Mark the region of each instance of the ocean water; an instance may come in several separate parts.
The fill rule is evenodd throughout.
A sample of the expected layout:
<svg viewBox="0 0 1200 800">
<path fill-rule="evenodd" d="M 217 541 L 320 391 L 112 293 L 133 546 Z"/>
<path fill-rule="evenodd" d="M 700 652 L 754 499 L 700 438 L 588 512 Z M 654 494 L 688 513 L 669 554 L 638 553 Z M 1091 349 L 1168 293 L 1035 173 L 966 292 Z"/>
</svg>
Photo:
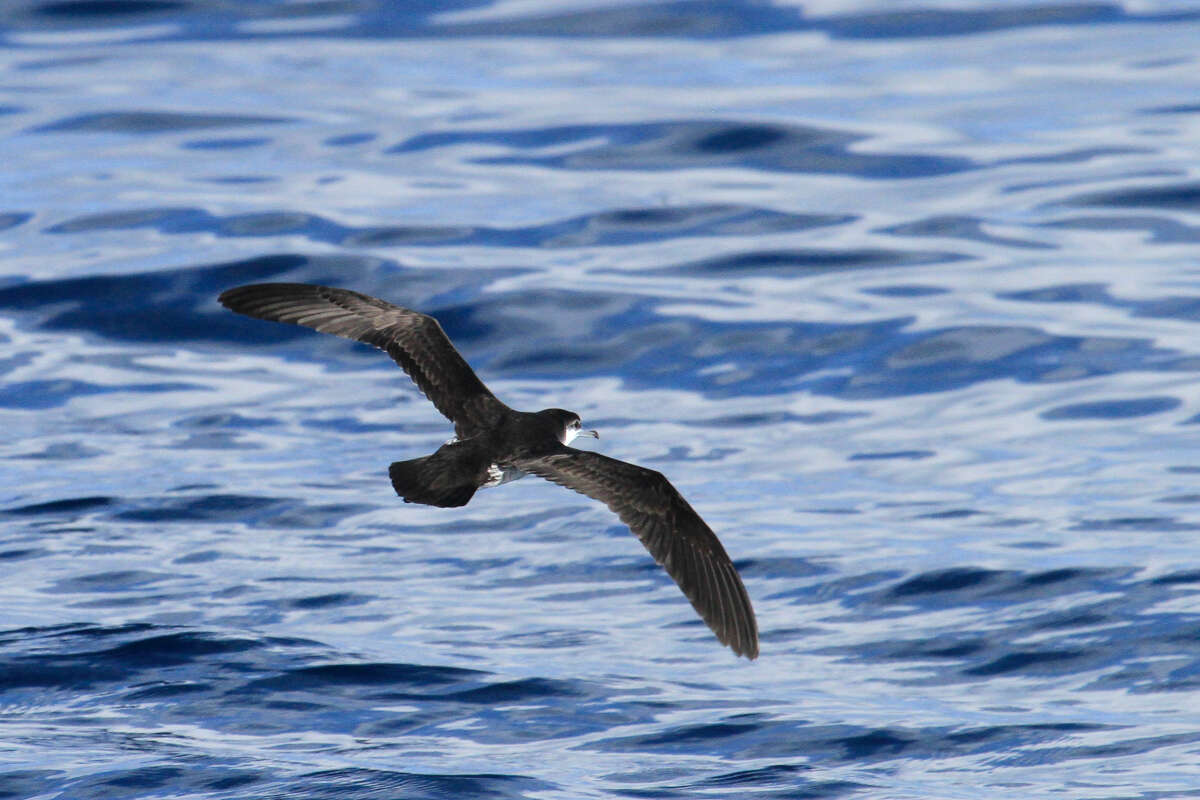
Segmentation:
<svg viewBox="0 0 1200 800">
<path fill-rule="evenodd" d="M 4 4 L 0 39 L 0 798 L 1167 798 L 1200 797 L 1200 7 L 1186 2 L 716 2 L 272 2 L 33 0 Z M 602 505 L 533 478 L 482 492 L 462 510 L 406 506 L 390 491 L 387 464 L 433 451 L 452 430 L 388 358 L 363 345 L 230 314 L 215 302 L 223 288 L 267 279 L 341 285 L 434 314 L 495 394 L 516 408 L 570 407 L 603 437 L 582 446 L 664 471 L 718 533 L 740 569 L 759 615 L 762 655 L 752 663 L 721 647 L 629 532 Z"/>
</svg>

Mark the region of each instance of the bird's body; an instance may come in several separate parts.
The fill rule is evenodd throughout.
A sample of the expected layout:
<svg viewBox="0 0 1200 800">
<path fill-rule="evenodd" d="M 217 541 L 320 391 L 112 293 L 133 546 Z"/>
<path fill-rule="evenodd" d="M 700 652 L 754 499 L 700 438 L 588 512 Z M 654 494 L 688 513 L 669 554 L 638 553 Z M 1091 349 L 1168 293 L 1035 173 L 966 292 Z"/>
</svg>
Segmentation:
<svg viewBox="0 0 1200 800">
<path fill-rule="evenodd" d="M 552 409 L 531 413 L 507 409 L 496 417 L 493 425 L 466 438 L 455 437 L 429 456 L 391 464 L 389 472 L 395 490 L 405 501 L 445 507 L 464 506 L 477 489 L 497 486 L 528 475 L 528 470 L 522 468 L 522 464 L 569 449 L 564 446 L 580 432 L 580 421 L 577 415 L 561 409 Z"/>
<path fill-rule="evenodd" d="M 562 409 L 518 412 L 495 398 L 454 347 L 434 318 L 353 291 L 313 285 L 280 283 L 247 285 L 225 291 L 218 300 L 235 312 L 262 319 L 296 324 L 374 345 L 393 357 L 441 412 L 454 424 L 455 437 L 429 456 L 393 463 L 388 471 L 395 491 L 406 501 L 444 507 L 464 506 L 477 491 L 532 473 L 603 502 L 635 533 L 658 563 L 664 567 L 719 639 L 739 654 L 754 659 L 758 653 L 757 627 L 752 606 L 740 577 L 717 537 L 661 473 L 567 445 L 580 433 L 598 437 L 595 431 L 582 431 L 579 415 Z"/>
</svg>

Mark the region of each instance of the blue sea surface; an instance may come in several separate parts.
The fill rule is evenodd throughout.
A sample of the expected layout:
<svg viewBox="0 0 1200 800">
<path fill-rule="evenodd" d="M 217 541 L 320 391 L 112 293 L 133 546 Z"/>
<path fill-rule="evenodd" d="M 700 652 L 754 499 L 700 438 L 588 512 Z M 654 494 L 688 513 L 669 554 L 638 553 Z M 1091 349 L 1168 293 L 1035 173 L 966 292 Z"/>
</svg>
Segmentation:
<svg viewBox="0 0 1200 800">
<path fill-rule="evenodd" d="M 5 4 L 0 35 L 0 798 L 530 798 L 1200 798 L 1200 9 L 1194 2 L 972 0 L 335 2 L 26 0 Z M 406 505 L 391 492 L 387 464 L 433 452 L 453 431 L 388 357 L 362 344 L 231 314 L 215 301 L 222 289 L 263 280 L 339 285 L 434 314 L 492 391 L 515 408 L 570 407 L 603 437 L 581 446 L 663 471 L 723 539 L 759 614 L 762 656 L 750 663 L 721 646 L 630 532 L 603 505 L 535 478 L 483 491 L 460 510 Z"/>
</svg>

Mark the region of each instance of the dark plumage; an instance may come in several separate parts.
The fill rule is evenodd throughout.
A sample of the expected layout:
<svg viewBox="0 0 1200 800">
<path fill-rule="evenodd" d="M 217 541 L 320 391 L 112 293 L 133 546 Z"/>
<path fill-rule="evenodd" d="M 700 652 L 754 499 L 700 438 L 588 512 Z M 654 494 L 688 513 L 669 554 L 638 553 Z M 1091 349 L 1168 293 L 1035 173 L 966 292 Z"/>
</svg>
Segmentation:
<svg viewBox="0 0 1200 800">
<path fill-rule="evenodd" d="M 395 491 L 407 501 L 445 507 L 466 505 L 476 490 L 531 473 L 601 501 L 619 516 L 675 581 L 719 639 L 739 654 L 754 659 L 758 654 L 757 626 L 751 603 L 739 575 L 715 534 L 661 473 L 566 445 L 582 432 L 579 415 L 557 408 L 532 413 L 515 411 L 497 399 L 477 377 L 434 318 L 354 291 L 313 285 L 280 283 L 242 286 L 221 293 L 220 302 L 233 311 L 260 319 L 291 323 L 374 345 L 389 354 L 411 377 L 424 394 L 454 425 L 456 439 L 426 457 L 391 464 L 389 472 Z"/>
</svg>

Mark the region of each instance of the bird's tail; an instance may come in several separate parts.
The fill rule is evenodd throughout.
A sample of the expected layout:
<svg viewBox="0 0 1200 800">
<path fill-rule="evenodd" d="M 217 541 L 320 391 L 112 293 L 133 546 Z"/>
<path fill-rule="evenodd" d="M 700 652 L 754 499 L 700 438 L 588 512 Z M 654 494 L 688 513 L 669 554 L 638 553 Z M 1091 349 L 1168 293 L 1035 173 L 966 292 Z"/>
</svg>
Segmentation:
<svg viewBox="0 0 1200 800">
<path fill-rule="evenodd" d="M 442 507 L 459 507 L 467 504 L 478 488 L 486 479 L 487 464 L 483 463 L 465 448 L 448 443 L 430 456 L 391 463 L 388 473 L 396 493 L 409 503 L 417 503 Z"/>
</svg>

